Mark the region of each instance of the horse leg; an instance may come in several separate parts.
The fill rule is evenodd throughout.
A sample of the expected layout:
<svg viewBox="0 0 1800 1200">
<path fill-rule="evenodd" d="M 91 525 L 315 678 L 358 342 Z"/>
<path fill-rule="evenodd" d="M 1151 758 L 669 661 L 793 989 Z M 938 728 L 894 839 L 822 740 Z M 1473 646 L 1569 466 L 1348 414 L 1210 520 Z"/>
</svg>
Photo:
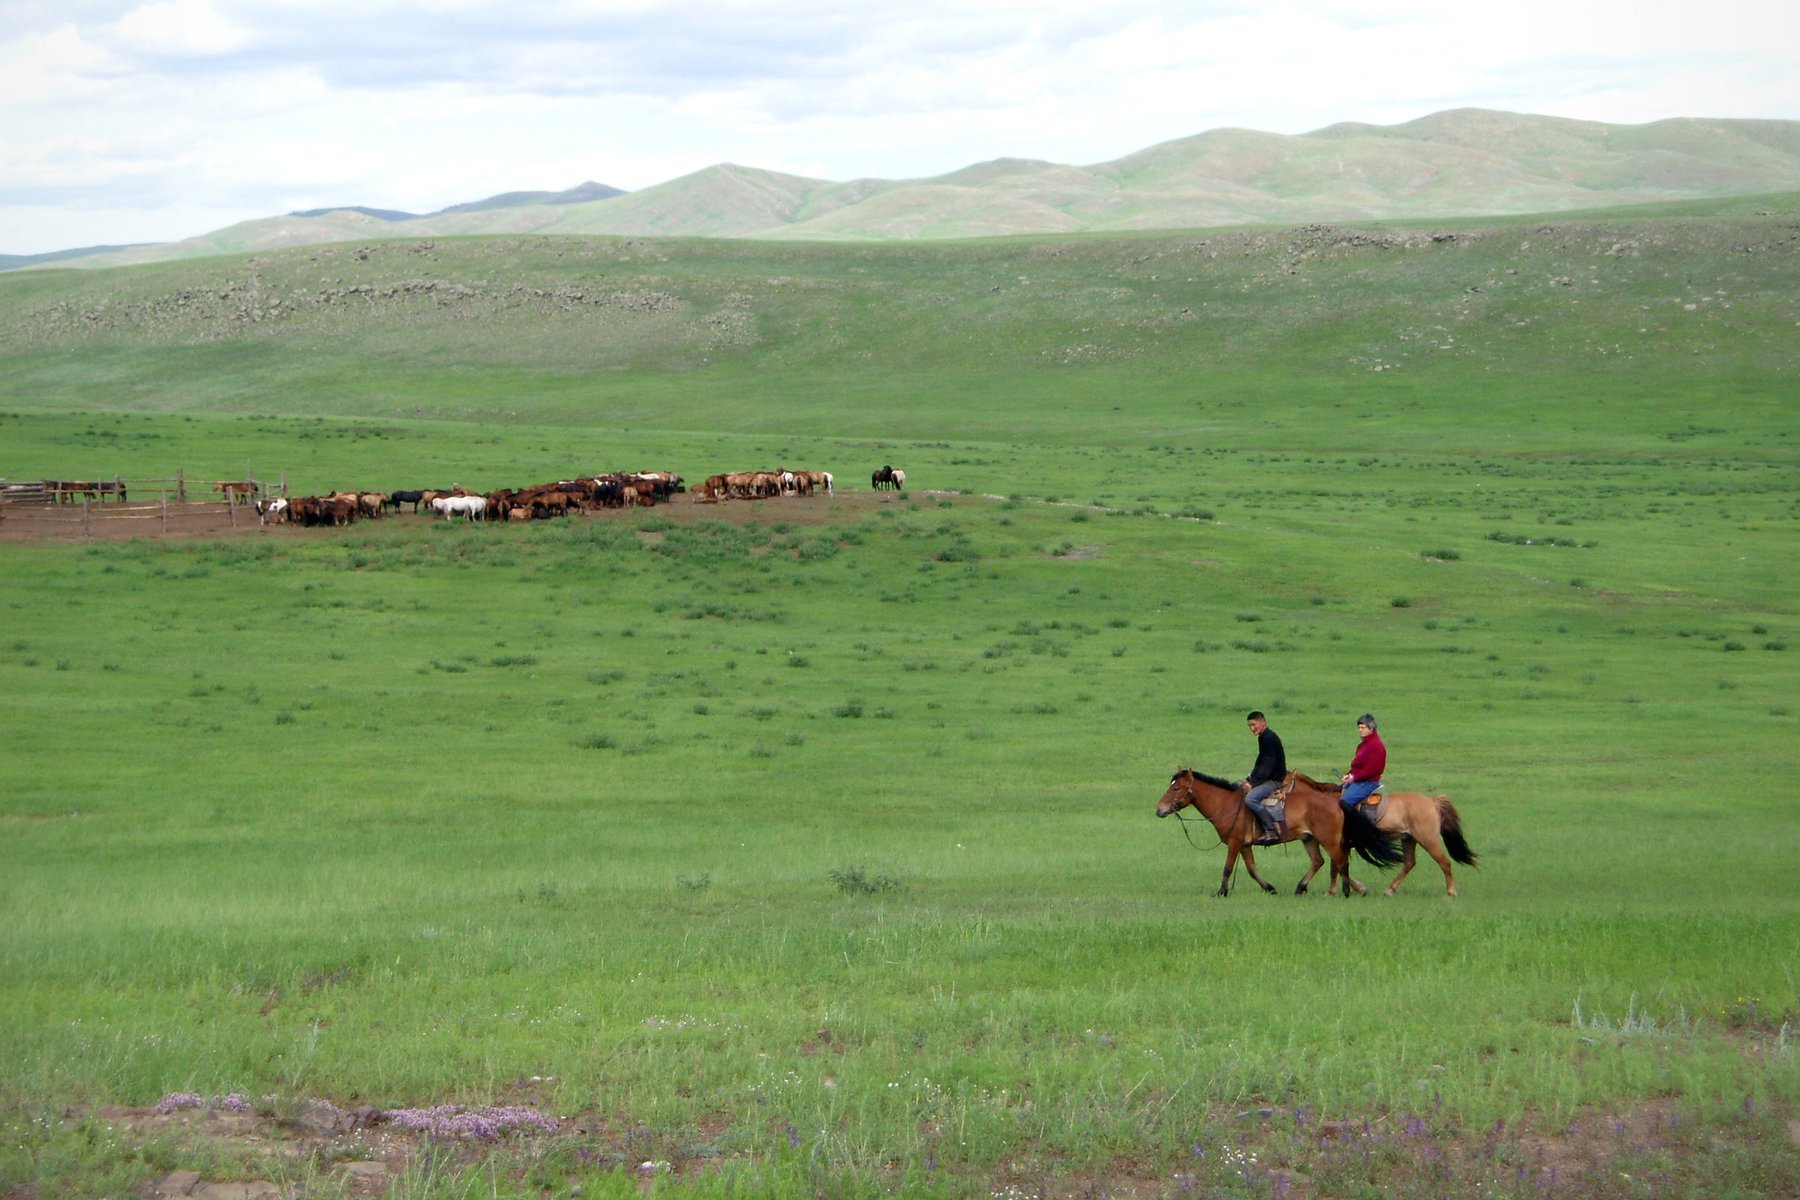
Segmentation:
<svg viewBox="0 0 1800 1200">
<path fill-rule="evenodd" d="M 1351 852 L 1347 842 L 1340 844 L 1340 852 L 1343 858 L 1342 876 L 1345 887 L 1344 895 L 1347 899 L 1353 890 L 1357 896 L 1366 896 L 1368 892 L 1366 887 L 1354 879 L 1351 873 Z"/>
<path fill-rule="evenodd" d="M 1298 884 L 1295 890 L 1295 895 L 1302 895 L 1306 894 L 1311 880 L 1323 865 L 1324 860 L 1316 841 L 1308 837 L 1303 843 L 1309 856 L 1310 862 L 1310 867 Z"/>
<path fill-rule="evenodd" d="M 1391 897 L 1395 895 L 1399 887 L 1415 864 L 1415 851 L 1418 844 L 1418 840 L 1409 833 L 1402 836 L 1402 849 L 1403 861 L 1400 871 L 1384 892 L 1386 896 Z"/>
<path fill-rule="evenodd" d="M 1328 897 L 1339 895 L 1339 884 L 1340 876 L 1345 882 L 1342 893 L 1344 899 L 1351 896 L 1351 883 L 1349 875 L 1348 853 L 1341 840 L 1330 852 L 1331 868 L 1331 881 L 1327 893 Z"/>
<path fill-rule="evenodd" d="M 1253 852 L 1247 845 L 1242 852 L 1242 859 L 1246 869 L 1252 879 L 1266 893 L 1272 894 L 1276 891 L 1275 887 L 1264 880 L 1257 871 L 1255 866 Z"/>
<path fill-rule="evenodd" d="M 1454 885 L 1451 859 L 1438 839 L 1428 843 L 1421 843 L 1443 872 L 1446 885 L 1446 894 L 1448 898 L 1455 898 L 1458 894 Z M 1410 870 L 1410 845 L 1408 851 L 1408 867 Z"/>
<path fill-rule="evenodd" d="M 1221 898 L 1229 896 L 1231 881 L 1239 853 L 1238 846 L 1232 845 L 1227 847 L 1227 855 L 1223 869 L 1221 883 L 1216 895 Z"/>
</svg>

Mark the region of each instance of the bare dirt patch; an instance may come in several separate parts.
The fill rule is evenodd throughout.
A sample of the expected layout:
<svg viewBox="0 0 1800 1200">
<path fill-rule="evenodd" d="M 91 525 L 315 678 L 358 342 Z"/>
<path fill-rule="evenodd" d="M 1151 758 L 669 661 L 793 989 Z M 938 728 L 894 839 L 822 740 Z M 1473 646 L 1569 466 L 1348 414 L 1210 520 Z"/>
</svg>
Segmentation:
<svg viewBox="0 0 1800 1200">
<path fill-rule="evenodd" d="M 1070 1173 L 1055 1151 L 1041 1156 L 1028 1145 L 1015 1146 L 999 1174 L 968 1176 L 969 1190 L 1023 1200 L 1102 1195 L 1121 1197 L 1228 1194 L 1271 1195 L 1300 1200 L 1378 1191 L 1402 1198 L 1448 1195 L 1628 1197 L 1705 1194 L 1710 1185 L 1735 1194 L 1791 1196 L 1800 1156 L 1800 1122 L 1785 1111 L 1755 1112 L 1747 1103 L 1743 1120 L 1705 1123 L 1664 1098 L 1623 1110 L 1586 1111 L 1567 1121 L 1533 1117 L 1476 1129 L 1424 1115 L 1322 1120 L 1298 1108 L 1216 1112 L 1199 1123 L 1180 1162 L 1125 1155 L 1106 1167 Z M 572 1194 L 581 1181 L 599 1173 L 631 1176 L 645 1190 L 726 1170 L 739 1156 L 722 1150 L 733 1124 L 723 1118 L 705 1130 L 661 1131 L 591 1113 L 562 1119 L 551 1132 L 529 1131 L 484 1138 L 438 1136 L 403 1127 L 373 1108 L 346 1112 L 324 1101 L 268 1101 L 253 1111 L 190 1110 L 177 1112 L 113 1106 L 64 1112 L 64 1124 L 103 1123 L 132 1143 L 159 1145 L 157 1169 L 136 1188 L 142 1200 L 193 1196 L 213 1200 L 287 1200 L 317 1193 L 359 1198 L 396 1194 L 428 1177 L 478 1172 L 483 1181 L 502 1180 L 503 1195 Z M 534 1106 L 538 1088 L 522 1083 L 509 1098 Z M 823 1035 L 812 1042 L 815 1054 L 832 1047 Z M 3 1194 L 10 1200 L 36 1195 L 16 1188 Z"/>
<path fill-rule="evenodd" d="M 178 1160 L 231 1166 L 210 1168 L 207 1172 L 176 1168 L 143 1183 L 137 1193 L 145 1200 L 184 1196 L 212 1200 L 283 1200 L 300 1194 L 308 1182 L 328 1181 L 350 1198 L 384 1195 L 422 1148 L 423 1137 L 371 1124 L 366 1115 L 345 1114 L 328 1105 L 304 1102 L 281 1114 L 203 1109 L 165 1113 L 153 1108 L 103 1106 L 91 1111 L 71 1110 L 64 1115 L 70 1122 L 92 1117 L 139 1141 L 160 1139 L 173 1145 L 168 1153 Z"/>
<path fill-rule="evenodd" d="M 368 527 L 366 522 L 344 527 L 303 527 L 280 524 L 260 525 L 255 511 L 241 506 L 233 512 L 220 502 L 190 502 L 185 504 L 155 505 L 94 505 L 84 514 L 71 506 L 37 505 L 0 505 L 0 544 L 128 541 L 137 537 L 153 540 L 211 540 L 250 537 L 307 537 L 332 540 Z M 853 520 L 881 509 L 936 502 L 948 494 L 932 492 L 874 492 L 844 489 L 832 495 L 696 503 L 686 492 L 650 509 L 602 509 L 560 519 L 638 522 L 651 516 L 673 523 L 724 522 L 728 523 L 781 522 L 802 526 L 819 526 Z M 437 516 L 404 512 L 379 519 L 378 527 L 394 527 L 442 521 Z M 493 522 L 497 534 L 512 524 Z"/>
</svg>

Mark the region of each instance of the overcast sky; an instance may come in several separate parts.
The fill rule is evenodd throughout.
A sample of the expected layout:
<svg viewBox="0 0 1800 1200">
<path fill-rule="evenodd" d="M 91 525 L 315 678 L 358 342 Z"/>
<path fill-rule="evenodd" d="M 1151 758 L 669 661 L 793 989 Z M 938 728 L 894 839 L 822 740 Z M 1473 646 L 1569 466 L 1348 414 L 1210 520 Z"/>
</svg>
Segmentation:
<svg viewBox="0 0 1800 1200">
<path fill-rule="evenodd" d="M 1522 0 L 1481 6 L 1446 0 L 1294 0 L 1290 3 L 1118 0 L 263 0 L 0 0 L 0 253 L 31 253 L 97 244 L 176 240 L 256 217 L 325 206 L 362 205 L 422 212 L 515 189 L 559 190 L 589 179 L 633 191 L 723 161 L 831 180 L 926 177 L 1004 155 L 1086 165 L 1222 126 L 1296 135 L 1347 119 L 1388 125 L 1464 105 L 1630 124 L 1678 116 L 1800 118 L 1800 9 L 1792 0 Z"/>
</svg>

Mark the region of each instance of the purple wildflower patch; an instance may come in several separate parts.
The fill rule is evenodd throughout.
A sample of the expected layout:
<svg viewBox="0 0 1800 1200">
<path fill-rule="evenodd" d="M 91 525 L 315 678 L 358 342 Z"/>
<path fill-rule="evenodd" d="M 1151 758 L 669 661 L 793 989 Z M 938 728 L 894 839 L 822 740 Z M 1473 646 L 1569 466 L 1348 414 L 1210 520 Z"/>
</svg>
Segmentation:
<svg viewBox="0 0 1800 1200">
<path fill-rule="evenodd" d="M 152 1110 L 158 1115 L 167 1115 L 180 1111 L 202 1109 L 239 1113 L 252 1111 L 252 1106 L 242 1094 L 232 1093 L 222 1096 L 202 1097 L 195 1093 L 168 1093 Z"/>
<path fill-rule="evenodd" d="M 459 1105 L 442 1105 L 428 1108 L 388 1110 L 383 1114 L 388 1123 L 401 1128 L 422 1132 L 432 1139 L 496 1140 L 508 1134 L 555 1134 L 559 1121 L 532 1108 L 517 1106 L 490 1106 L 471 1108 Z"/>
<path fill-rule="evenodd" d="M 496 1141 L 510 1134 L 529 1135 L 557 1133 L 559 1120 L 530 1107 L 441 1105 L 433 1107 L 388 1110 L 381 1113 L 369 1108 L 347 1115 L 326 1101 L 310 1101 L 309 1109 L 316 1117 L 329 1118 L 325 1124 L 349 1128 L 370 1120 L 384 1121 L 399 1128 L 421 1132 L 435 1140 L 459 1140 Z M 189 1091 L 167 1094 L 154 1108 L 155 1114 L 166 1115 L 182 1111 L 203 1110 L 243 1113 L 255 1110 L 241 1093 L 207 1097 Z"/>
</svg>

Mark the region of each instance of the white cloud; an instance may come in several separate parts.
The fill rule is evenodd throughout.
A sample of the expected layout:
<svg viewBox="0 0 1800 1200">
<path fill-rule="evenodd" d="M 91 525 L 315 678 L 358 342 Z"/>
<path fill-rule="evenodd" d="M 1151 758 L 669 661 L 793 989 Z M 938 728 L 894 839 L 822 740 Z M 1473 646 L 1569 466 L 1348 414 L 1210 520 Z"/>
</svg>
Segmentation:
<svg viewBox="0 0 1800 1200">
<path fill-rule="evenodd" d="M 63 102 L 88 98 L 107 87 L 102 77 L 112 64 L 109 54 L 85 39 L 75 25 L 65 24 L 0 41 L 0 105 L 7 109 L 18 107 L 50 107 Z"/>
<path fill-rule="evenodd" d="M 244 48 L 251 41 L 248 32 L 219 13 L 209 0 L 161 0 L 132 9 L 112 26 L 112 33 L 125 49 L 153 55 L 224 55 Z"/>
</svg>

